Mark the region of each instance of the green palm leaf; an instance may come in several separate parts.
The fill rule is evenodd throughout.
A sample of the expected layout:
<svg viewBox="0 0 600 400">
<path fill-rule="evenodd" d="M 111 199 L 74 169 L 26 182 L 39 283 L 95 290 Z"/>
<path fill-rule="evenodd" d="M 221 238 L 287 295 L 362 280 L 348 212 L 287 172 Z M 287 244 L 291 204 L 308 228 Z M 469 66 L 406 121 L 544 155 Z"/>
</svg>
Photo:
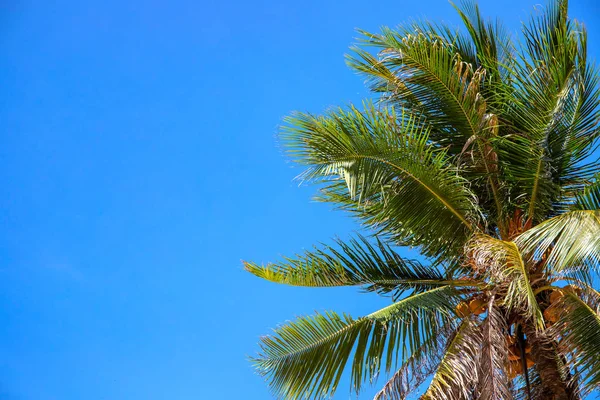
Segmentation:
<svg viewBox="0 0 600 400">
<path fill-rule="evenodd" d="M 559 321 L 553 328 L 554 332 L 562 337 L 561 346 L 572 358 L 571 367 L 574 373 L 573 381 L 578 383 L 583 396 L 596 389 L 600 381 L 600 317 L 597 312 L 590 308 L 588 304 L 572 292 L 566 292 L 561 303 L 564 308 Z"/>
<path fill-rule="evenodd" d="M 478 134 L 485 110 L 485 100 L 478 95 L 480 84 L 486 73 L 479 71 L 474 71 L 460 59 L 452 45 L 431 32 L 425 32 L 415 25 L 395 30 L 383 27 L 381 35 L 360 31 L 365 37 L 363 43 L 368 46 L 373 46 L 384 51 L 379 60 L 360 49 L 354 49 L 358 57 L 348 57 L 348 64 L 356 70 L 370 75 L 377 86 L 386 85 L 391 81 L 394 92 L 390 94 L 390 100 L 395 104 L 410 106 L 426 115 L 428 123 L 435 127 L 431 137 L 441 146 L 451 145 L 453 154 L 459 153 L 469 138 Z M 386 71 L 385 74 L 372 74 L 371 71 Z M 383 78 L 386 82 L 378 82 Z"/>
<path fill-rule="evenodd" d="M 329 186 L 322 191 L 322 199 L 336 203 L 341 207 L 351 210 L 368 225 L 378 229 L 400 243 L 420 246 L 426 255 L 438 255 L 462 246 L 479 215 L 473 195 L 448 159 L 446 152 L 430 146 L 428 132 L 413 116 L 406 114 L 397 115 L 393 110 L 376 111 L 371 105 L 363 113 L 354 108 L 348 111 L 338 110 L 320 118 L 298 113 L 287 119 L 288 124 L 282 136 L 290 153 L 296 161 L 309 167 L 302 177 L 307 180 L 328 182 Z"/>
<path fill-rule="evenodd" d="M 543 222 L 515 238 L 515 242 L 523 252 L 540 257 L 547 254 L 546 269 L 555 273 L 564 273 L 593 270 L 598 268 L 600 260 L 600 210 L 576 210 L 558 216 Z"/>
<path fill-rule="evenodd" d="M 500 118 L 511 121 L 510 129 L 496 143 L 504 174 L 514 185 L 512 197 L 522 199 L 528 217 L 536 223 L 564 208 L 567 201 L 597 170 L 598 164 L 587 160 L 600 134 L 596 128 L 599 112 L 598 76 L 594 67 L 587 62 L 585 29 L 579 24 L 569 19 L 566 12 L 566 1 L 556 1 L 549 5 L 546 13 L 533 19 L 524 28 L 527 52 L 513 70 L 514 89 L 509 107 L 500 112 Z"/>
<path fill-rule="evenodd" d="M 501 79 L 507 80 L 512 78 L 511 77 L 508 69 L 512 66 L 514 57 L 510 37 L 499 21 L 491 22 L 485 22 L 480 12 L 478 4 L 473 1 L 461 1 L 460 6 L 454 6 L 467 30 L 474 47 L 476 56 L 476 65 L 477 65 L 487 70 L 494 85 L 498 84 Z M 487 94 L 494 95 L 493 91 L 486 90 Z"/>
<path fill-rule="evenodd" d="M 396 299 L 407 289 L 425 290 L 442 286 L 465 287 L 482 285 L 472 280 L 448 279 L 435 267 L 425 266 L 415 260 L 405 259 L 378 238 L 374 245 L 362 237 L 347 242 L 336 241 L 337 247 L 325 246 L 321 249 L 306 252 L 293 258 L 287 258 L 282 262 L 260 266 L 254 263 L 244 262 L 246 270 L 259 277 L 273 282 L 297 286 L 312 287 L 361 286 L 367 291 L 374 291 L 382 294 L 391 293 Z"/>
<path fill-rule="evenodd" d="M 347 58 L 351 67 L 368 76 L 372 89 L 377 92 L 385 92 L 384 97 L 393 104 L 411 108 L 412 112 L 424 115 L 428 124 L 432 126 L 431 139 L 435 145 L 445 147 L 450 154 L 456 155 L 468 152 L 472 157 L 461 157 L 459 163 L 469 165 L 468 172 L 478 180 L 482 180 L 484 188 L 488 184 L 496 211 L 502 212 L 502 194 L 497 179 L 497 160 L 489 139 L 497 133 L 499 125 L 497 116 L 488 110 L 485 97 L 480 93 L 486 79 L 486 69 L 473 69 L 472 65 L 461 60 L 460 49 L 456 47 L 457 40 L 450 42 L 431 25 L 413 25 L 395 30 L 385 28 L 380 36 L 363 31 L 365 45 L 382 49 L 379 59 L 358 48 L 354 49 L 356 56 Z"/>
<path fill-rule="evenodd" d="M 332 312 L 302 318 L 276 329 L 275 335 L 261 338 L 261 353 L 254 361 L 259 372 L 268 378 L 276 396 L 287 399 L 295 399 L 307 397 L 320 398 L 333 394 L 338 385 L 343 369 L 351 358 L 351 377 L 353 389 L 358 392 L 364 380 L 374 378 L 384 362 L 387 371 L 394 366 L 399 350 L 407 346 L 413 351 L 419 348 L 423 342 L 435 336 L 440 328 L 448 322 L 459 295 L 451 288 L 443 287 L 410 296 L 378 311 L 358 319 L 354 319 L 346 315 L 342 316 Z"/>
<path fill-rule="evenodd" d="M 600 175 L 597 175 L 594 182 L 590 184 L 583 188 L 583 190 L 575 195 L 575 201 L 572 208 L 578 210 L 600 210 Z"/>
</svg>

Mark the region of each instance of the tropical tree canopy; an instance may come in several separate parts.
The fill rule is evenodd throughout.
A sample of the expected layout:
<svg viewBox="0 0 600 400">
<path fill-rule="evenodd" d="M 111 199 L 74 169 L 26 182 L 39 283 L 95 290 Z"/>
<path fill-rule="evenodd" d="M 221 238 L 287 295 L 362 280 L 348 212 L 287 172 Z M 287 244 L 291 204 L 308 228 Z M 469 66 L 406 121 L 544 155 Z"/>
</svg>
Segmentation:
<svg viewBox="0 0 600 400">
<path fill-rule="evenodd" d="M 485 21 L 475 3 L 467 2 L 455 7 L 466 29 L 460 30 L 429 22 L 415 22 L 373 33 L 360 31 L 362 39 L 347 58 L 348 66 L 364 76 L 374 96 L 360 107 L 349 106 L 318 115 L 297 112 L 286 118 L 281 137 L 291 158 L 306 168 L 300 179 L 319 184 L 319 199 L 354 214 L 369 234 L 349 241 L 340 241 L 267 265 L 245 262 L 247 271 L 271 282 L 310 287 L 355 286 L 393 299 L 391 305 L 360 318 L 329 312 L 295 320 L 261 339 L 259 354 L 252 360 L 277 397 L 288 399 L 332 397 L 344 371 L 349 371 L 352 389 L 357 392 L 383 374 L 390 377 L 375 398 L 379 400 L 403 399 L 416 392 L 424 399 L 580 399 L 598 388 L 600 381 L 600 293 L 593 288 L 600 265 L 600 196 L 599 163 L 594 154 L 599 135 L 600 100 L 597 68 L 587 59 L 587 34 L 583 25 L 567 16 L 567 0 L 556 0 L 524 22 L 521 41 L 515 43 L 500 23 Z M 398 251 L 403 245 L 418 249 L 423 256 L 419 261 L 404 258 Z"/>
</svg>

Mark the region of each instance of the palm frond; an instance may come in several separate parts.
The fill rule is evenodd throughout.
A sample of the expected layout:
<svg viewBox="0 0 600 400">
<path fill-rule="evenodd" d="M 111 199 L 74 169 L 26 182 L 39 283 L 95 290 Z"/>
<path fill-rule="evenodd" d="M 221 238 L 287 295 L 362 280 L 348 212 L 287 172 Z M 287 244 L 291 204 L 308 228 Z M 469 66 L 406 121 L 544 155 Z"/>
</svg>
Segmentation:
<svg viewBox="0 0 600 400">
<path fill-rule="evenodd" d="M 573 209 L 578 210 L 600 210 L 600 174 L 597 174 L 594 182 L 588 185 L 581 190 L 581 192 L 575 194 L 576 199 L 572 207 Z"/>
<path fill-rule="evenodd" d="M 600 382 L 600 317 L 597 312 L 592 309 L 576 294 L 572 292 L 566 292 L 560 303 L 564 308 L 559 320 L 552 328 L 553 332 L 561 336 L 561 348 L 569 357 L 570 361 L 567 366 L 573 373 L 572 379 L 578 384 L 582 397 L 597 389 Z"/>
<path fill-rule="evenodd" d="M 385 294 L 391 293 L 396 300 L 405 290 L 415 289 L 420 291 L 442 286 L 468 287 L 482 284 L 472 280 L 459 280 L 447 279 L 439 269 L 433 266 L 426 266 L 415 260 L 405 259 L 377 237 L 375 244 L 360 235 L 358 239 L 353 239 L 346 243 L 338 239 L 335 247 L 325 245 L 312 251 L 307 251 L 293 258 L 287 258 L 283 261 L 262 266 L 248 262 L 244 263 L 246 270 L 259 277 L 273 282 L 296 286 L 313 287 L 354 286 L 362 286 L 364 290 Z"/>
<path fill-rule="evenodd" d="M 499 21 L 489 22 L 484 21 L 479 9 L 478 5 L 475 1 L 465 0 L 460 2 L 459 6 L 453 4 L 469 34 L 471 40 L 475 49 L 477 65 L 489 71 L 490 78 L 496 83 L 502 79 L 511 79 L 510 74 L 507 70 L 513 63 L 513 48 L 510 36 Z"/>
<path fill-rule="evenodd" d="M 538 371 L 537 370 L 537 366 L 528 369 L 529 386 L 530 390 L 527 390 L 527 385 L 523 374 L 519 374 L 513 381 L 512 391 L 514 400 L 547 400 L 548 398 L 547 393 L 546 393 Z"/>
<path fill-rule="evenodd" d="M 421 399 L 426 400 L 436 400 L 470 398 L 478 378 L 477 376 L 479 353 L 482 342 L 482 337 L 481 332 L 472 319 L 467 318 L 462 321 L 460 326 L 455 333 L 454 337 L 450 340 L 431 382 L 427 390 Z"/>
<path fill-rule="evenodd" d="M 371 105 L 362 113 L 355 108 L 345 111 L 340 109 L 320 118 L 298 113 L 287 119 L 288 125 L 282 135 L 289 152 L 297 162 L 310 167 L 301 177 L 308 181 L 327 182 L 328 186 L 323 189 L 321 199 L 335 203 L 342 208 L 351 210 L 366 224 L 377 229 L 402 244 L 419 245 L 426 255 L 438 255 L 461 246 L 480 215 L 473 194 L 450 162 L 446 153 L 429 145 L 429 133 L 414 116 L 404 113 L 397 115 L 394 110 L 377 111 Z"/>
<path fill-rule="evenodd" d="M 497 158 L 489 139 L 496 135 L 499 127 L 498 117 L 488 110 L 486 100 L 481 91 L 488 72 L 462 60 L 456 40 L 446 37 L 449 32 L 438 32 L 432 24 L 414 24 L 394 30 L 384 28 L 381 35 L 363 32 L 365 45 L 382 49 L 379 58 L 360 48 L 354 48 L 355 57 L 348 57 L 349 65 L 368 77 L 372 90 L 383 93 L 383 99 L 390 103 L 410 108 L 412 112 L 424 115 L 428 124 L 432 127 L 430 137 L 433 145 L 446 148 L 450 155 L 460 155 L 458 163 L 467 167 L 462 174 L 469 174 L 471 183 L 482 187 L 480 205 L 486 205 L 489 197 L 497 212 L 488 212 L 489 218 L 502 213 L 503 194 L 497 179 Z M 464 156 L 467 152 L 471 157 Z"/>
<path fill-rule="evenodd" d="M 582 301 L 583 301 L 592 309 L 598 314 L 600 311 L 600 292 L 597 290 L 588 282 L 576 279 L 571 279 L 569 280 L 575 283 L 567 287 L 562 289 L 563 292 L 565 290 L 570 291 L 574 290 Z"/>
<path fill-rule="evenodd" d="M 350 67 L 367 75 L 376 91 L 388 91 L 385 97 L 394 104 L 410 107 L 426 116 L 429 124 L 433 126 L 432 139 L 441 147 L 450 146 L 450 154 L 457 154 L 461 151 L 468 139 L 478 135 L 486 112 L 485 99 L 478 95 L 480 85 L 485 76 L 485 70 L 473 70 L 473 66 L 463 62 L 453 45 L 442 38 L 435 32 L 425 31 L 419 26 L 414 24 L 396 29 L 383 28 L 381 34 L 375 34 L 364 31 L 359 31 L 364 37 L 362 44 L 369 47 L 374 47 L 382 50 L 380 58 L 376 58 L 360 48 L 353 48 L 356 57 L 347 57 Z"/>
<path fill-rule="evenodd" d="M 413 352 L 375 396 L 373 400 L 405 400 L 408 396 L 419 388 L 430 376 L 434 374 L 443 355 L 449 338 L 454 337 L 456 327 L 452 324 L 444 327 L 424 343 L 420 348 Z"/>
<path fill-rule="evenodd" d="M 534 227 L 515 238 L 515 242 L 524 253 L 532 254 L 540 258 L 546 256 L 546 269 L 552 273 L 568 273 L 582 271 L 596 270 L 600 262 L 600 210 L 576 210 L 552 218 Z"/>
<path fill-rule="evenodd" d="M 275 395 L 284 399 L 322 398 L 333 394 L 337 387 L 344 368 L 350 359 L 352 388 L 358 393 L 364 381 L 375 378 L 384 363 L 387 372 L 394 367 L 401 349 L 408 345 L 413 352 L 438 332 L 440 327 L 451 322 L 450 317 L 459 295 L 452 288 L 443 287 L 410 296 L 365 317 L 354 319 L 346 315 L 341 316 L 332 312 L 302 318 L 276 329 L 275 335 L 261 338 L 261 354 L 253 360 L 259 372 L 267 378 Z"/>
<path fill-rule="evenodd" d="M 519 249 L 515 243 L 501 240 L 482 234 L 474 236 L 469 245 L 469 250 L 475 266 L 480 272 L 489 274 L 491 280 L 500 289 L 505 291 L 504 302 L 508 309 L 516 309 L 531 320 L 537 329 L 542 329 L 544 325 L 543 316 L 532 287 L 528 268 Z"/>
<path fill-rule="evenodd" d="M 507 329 L 506 323 L 503 318 L 498 307 L 494 304 L 495 296 L 491 296 L 486 307 L 487 312 L 487 316 L 482 325 L 482 346 L 481 357 L 478 363 L 479 372 L 478 370 L 477 398 L 481 400 L 508 400 L 512 398 L 512 394 L 510 384 L 510 380 L 506 374 L 506 365 L 508 365 L 508 348 L 505 336 Z"/>
<path fill-rule="evenodd" d="M 567 18 L 566 1 L 557 1 L 550 4 L 545 13 L 532 19 L 524 28 L 527 50 L 513 70 L 514 84 L 510 106 L 502 111 L 501 118 L 511 121 L 510 134 L 503 135 L 496 144 L 505 176 L 514 185 L 512 197 L 519 199 L 529 218 L 536 223 L 565 209 L 572 196 L 598 170 L 597 162 L 587 160 L 600 134 L 596 127 L 599 114 L 600 99 L 598 91 L 598 75 L 596 69 L 587 62 L 585 29 L 578 23 Z"/>
<path fill-rule="evenodd" d="M 524 25 L 522 50 L 518 52 L 500 23 L 485 21 L 475 0 L 463 0 L 456 8 L 467 33 L 425 21 L 409 23 L 395 29 L 383 28 L 380 34 L 359 31 L 363 37 L 346 62 L 363 76 L 378 99 L 362 108 L 337 109 L 320 116 L 297 112 L 287 118 L 281 136 L 291 158 L 307 168 L 299 179 L 320 184 L 319 198 L 353 214 L 375 237 L 337 241 L 270 264 L 244 263 L 247 271 L 272 282 L 309 287 L 356 286 L 368 291 L 392 296 L 393 304 L 359 319 L 330 312 L 300 318 L 276 329 L 273 335 L 261 338 L 261 350 L 253 362 L 279 399 L 322 398 L 333 395 L 347 370 L 352 388 L 356 393 L 383 375 L 390 378 L 375 400 L 402 400 L 433 377 L 423 399 L 537 399 L 584 396 L 600 386 L 600 293 L 593 288 L 600 266 L 600 160 L 594 156 L 600 137 L 600 74 L 587 55 L 587 33 L 583 25 L 567 16 L 567 0 L 550 0 L 547 8 Z M 525 381 L 512 366 L 506 337 L 515 326 Z M 402 258 L 392 246 L 415 246 L 432 265 Z M 566 280 L 571 286 L 558 287 Z"/>
</svg>

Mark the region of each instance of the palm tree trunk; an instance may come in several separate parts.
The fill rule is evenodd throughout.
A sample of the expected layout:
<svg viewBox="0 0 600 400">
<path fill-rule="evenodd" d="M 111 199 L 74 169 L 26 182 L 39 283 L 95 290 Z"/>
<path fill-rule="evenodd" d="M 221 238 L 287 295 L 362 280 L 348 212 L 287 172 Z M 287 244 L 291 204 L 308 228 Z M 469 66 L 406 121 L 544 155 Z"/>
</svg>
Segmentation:
<svg viewBox="0 0 600 400">
<path fill-rule="evenodd" d="M 532 330 L 527 331 L 527 339 L 531 346 L 531 356 L 535 364 L 542 383 L 541 394 L 543 399 L 554 400 L 571 400 L 575 399 L 561 375 L 556 353 L 552 345 L 551 341 L 542 334 Z"/>
</svg>

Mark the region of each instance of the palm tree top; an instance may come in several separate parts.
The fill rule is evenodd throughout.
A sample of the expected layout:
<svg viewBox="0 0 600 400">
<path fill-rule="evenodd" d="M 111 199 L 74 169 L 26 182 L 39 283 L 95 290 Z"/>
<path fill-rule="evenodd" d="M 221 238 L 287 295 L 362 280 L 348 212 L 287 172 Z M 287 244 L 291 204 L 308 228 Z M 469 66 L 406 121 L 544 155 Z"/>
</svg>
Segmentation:
<svg viewBox="0 0 600 400">
<path fill-rule="evenodd" d="M 348 66 L 362 75 L 374 96 L 359 108 L 350 106 L 319 115 L 297 112 L 286 118 L 281 136 L 291 158 L 306 168 L 299 179 L 320 184 L 318 198 L 354 215 L 371 235 L 325 246 L 264 266 L 249 262 L 244 265 L 252 274 L 277 283 L 310 287 L 353 286 L 392 297 L 393 304 L 358 319 L 332 312 L 297 319 L 261 339 L 261 351 L 253 361 L 278 398 L 325 398 L 334 394 L 346 369 L 350 371 L 352 387 L 357 393 L 383 373 L 390 377 L 375 399 L 404 399 L 429 381 L 423 399 L 577 399 L 595 390 L 600 380 L 600 295 L 593 286 L 600 263 L 600 188 L 598 158 L 593 157 L 599 138 L 600 103 L 597 68 L 587 58 L 587 34 L 584 25 L 567 17 L 568 1 L 555 0 L 523 25 L 521 42 L 514 42 L 499 22 L 488 22 L 482 17 L 476 3 L 467 1 L 455 7 L 465 27 L 464 33 L 434 22 L 414 22 L 376 33 L 360 31 L 362 38 L 347 57 Z M 404 259 L 395 248 L 404 246 L 416 247 L 424 257 L 421 261 Z"/>
</svg>

